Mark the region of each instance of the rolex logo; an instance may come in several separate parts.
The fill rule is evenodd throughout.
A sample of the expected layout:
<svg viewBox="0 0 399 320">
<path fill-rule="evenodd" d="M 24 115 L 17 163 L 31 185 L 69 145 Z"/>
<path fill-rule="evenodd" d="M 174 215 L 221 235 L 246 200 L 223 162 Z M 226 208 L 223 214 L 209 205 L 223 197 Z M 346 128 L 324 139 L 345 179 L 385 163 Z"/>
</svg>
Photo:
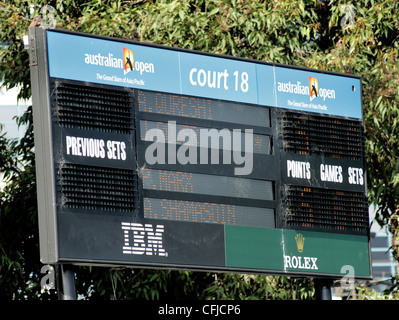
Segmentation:
<svg viewBox="0 0 399 320">
<path fill-rule="evenodd" d="M 316 257 L 310 257 L 299 255 L 298 256 L 292 255 L 285 255 L 283 256 L 284 262 L 284 270 L 293 269 L 303 269 L 318 270 L 317 262 L 318 258 Z M 298 233 L 295 237 L 295 239 L 297 247 L 299 253 L 302 253 L 304 248 L 304 244 L 305 238 L 302 234 Z"/>
<path fill-rule="evenodd" d="M 296 235 L 295 238 L 297 246 L 297 248 L 300 253 L 303 252 L 304 244 L 305 239 L 303 235 L 299 233 L 299 234 Z"/>
</svg>

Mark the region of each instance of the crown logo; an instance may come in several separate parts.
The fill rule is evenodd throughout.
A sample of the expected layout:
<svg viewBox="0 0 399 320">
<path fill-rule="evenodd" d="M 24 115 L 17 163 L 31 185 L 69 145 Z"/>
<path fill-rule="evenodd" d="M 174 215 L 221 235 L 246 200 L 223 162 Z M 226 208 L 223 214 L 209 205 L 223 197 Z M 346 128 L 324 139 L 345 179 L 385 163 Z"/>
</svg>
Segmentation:
<svg viewBox="0 0 399 320">
<path fill-rule="evenodd" d="M 295 238 L 297 246 L 297 248 L 300 253 L 304 251 L 303 250 L 305 238 L 302 234 L 300 234 L 300 233 L 296 235 Z"/>
</svg>

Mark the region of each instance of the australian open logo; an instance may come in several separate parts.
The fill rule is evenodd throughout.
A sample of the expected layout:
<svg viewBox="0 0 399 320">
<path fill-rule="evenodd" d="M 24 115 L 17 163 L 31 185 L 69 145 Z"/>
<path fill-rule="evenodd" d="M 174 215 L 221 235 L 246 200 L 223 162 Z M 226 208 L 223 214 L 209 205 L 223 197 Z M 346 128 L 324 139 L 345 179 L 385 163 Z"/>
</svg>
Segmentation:
<svg viewBox="0 0 399 320">
<path fill-rule="evenodd" d="M 122 69 L 125 75 L 133 71 L 138 74 L 142 75 L 146 73 L 153 74 L 155 73 L 155 67 L 153 63 L 145 61 L 141 61 L 135 57 L 133 50 L 127 49 L 129 48 L 122 47 L 121 53 L 117 54 L 109 52 L 105 54 L 99 53 L 85 53 L 84 60 L 86 64 L 98 66 L 102 67 L 106 67 L 118 69 Z"/>
<path fill-rule="evenodd" d="M 295 82 L 277 82 L 277 91 L 287 93 L 298 95 L 309 96 L 310 102 L 317 98 L 321 98 L 324 102 L 327 99 L 336 99 L 336 94 L 335 90 L 327 88 L 323 88 L 319 87 L 319 80 L 309 75 L 309 81 L 308 86 L 306 82 L 305 84 L 298 80 Z"/>
<path fill-rule="evenodd" d="M 149 62 L 145 62 L 137 60 L 138 59 L 135 60 L 134 52 L 131 50 L 123 47 L 123 65 L 124 73 L 125 75 L 130 72 L 135 71 L 141 75 L 143 75 L 143 73 L 151 73 L 151 74 L 155 73 L 155 67 L 153 63 Z"/>
<path fill-rule="evenodd" d="M 319 89 L 318 86 L 318 79 L 314 78 L 310 76 L 309 77 L 310 98 L 310 102 L 311 101 L 318 96 Z"/>
<path fill-rule="evenodd" d="M 124 69 L 124 73 L 125 75 L 129 72 L 134 70 L 134 55 L 133 51 L 126 48 L 123 48 L 123 57 Z"/>
</svg>

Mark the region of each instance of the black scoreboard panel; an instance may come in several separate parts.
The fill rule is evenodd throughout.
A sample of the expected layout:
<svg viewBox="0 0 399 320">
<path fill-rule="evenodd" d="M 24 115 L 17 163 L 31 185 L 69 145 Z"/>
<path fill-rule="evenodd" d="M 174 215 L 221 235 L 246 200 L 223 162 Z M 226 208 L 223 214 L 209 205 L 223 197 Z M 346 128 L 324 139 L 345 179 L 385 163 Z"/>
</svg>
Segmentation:
<svg viewBox="0 0 399 320">
<path fill-rule="evenodd" d="M 51 95 L 56 149 L 67 151 L 58 155 L 57 176 L 58 204 L 61 210 L 97 211 L 130 215 L 151 219 L 264 227 L 362 234 L 367 233 L 368 219 L 367 197 L 364 192 L 365 180 L 365 159 L 363 126 L 360 120 L 328 116 L 253 105 L 156 92 L 97 85 L 57 79 L 53 79 Z M 201 130 L 216 130 L 217 139 L 200 142 Z M 157 161 L 147 161 L 145 152 L 158 144 L 159 148 L 153 153 Z M 237 175 L 235 169 L 251 166 L 247 175 Z M 161 141 L 148 134 L 152 130 L 161 134 Z M 251 130 L 251 146 L 245 139 L 245 132 Z M 122 156 L 136 161 L 120 161 Z M 165 153 L 157 155 L 160 150 Z"/>
<path fill-rule="evenodd" d="M 285 228 L 367 235 L 369 225 L 367 196 L 365 192 L 366 180 L 364 138 L 363 124 L 361 120 L 323 115 L 302 113 L 280 110 L 278 118 L 280 139 L 282 180 L 280 224 Z"/>
<path fill-rule="evenodd" d="M 136 168 L 136 162 L 121 161 L 122 158 L 135 158 L 135 128 L 132 92 L 112 87 L 82 84 L 78 82 L 58 79 L 52 79 L 50 83 L 51 93 L 51 107 L 56 185 L 56 199 L 58 210 L 62 212 L 73 212 L 117 214 L 129 215 L 139 209 L 139 181 Z"/>
<path fill-rule="evenodd" d="M 221 128 L 250 128 L 254 129 L 253 142 L 254 171 L 247 178 L 232 177 L 230 171 L 205 165 L 176 164 L 176 171 L 158 170 L 151 173 L 151 181 L 157 179 L 156 183 L 147 182 L 149 172 L 143 175 L 144 194 L 158 194 L 162 195 L 162 191 L 172 192 L 176 199 L 157 201 L 158 210 L 166 213 L 159 215 L 148 213 L 148 217 L 162 217 L 166 219 L 180 220 L 170 212 L 185 212 L 192 211 L 203 212 L 210 209 L 201 206 L 203 202 L 214 198 L 216 203 L 225 203 L 244 208 L 239 204 L 246 204 L 247 207 L 263 208 L 267 222 L 263 224 L 247 222 L 243 225 L 272 225 L 268 217 L 272 209 L 275 215 L 274 227 L 360 234 L 366 234 L 368 223 L 367 199 L 364 192 L 365 180 L 365 159 L 363 126 L 360 120 L 275 109 L 229 102 L 159 93 L 138 91 L 140 139 L 145 142 L 145 133 L 154 127 L 168 133 L 167 120 L 176 121 L 176 132 L 189 127 L 198 135 L 199 126 L 193 126 L 191 118 L 199 117 L 201 127 Z M 244 118 L 257 125 L 243 124 L 240 116 L 248 111 L 252 116 Z M 151 206 L 152 197 L 147 197 L 145 210 Z M 251 210 L 247 210 L 247 221 L 252 221 Z M 196 221 L 193 214 L 189 219 L 186 214 L 185 221 Z M 245 197 L 245 190 L 251 195 L 249 199 Z M 157 163 L 156 168 L 167 168 Z M 204 174 L 214 170 L 214 175 Z M 257 190 L 261 197 L 256 198 Z M 194 200 L 188 203 L 185 199 Z"/>
<path fill-rule="evenodd" d="M 212 100 L 135 90 L 129 90 L 53 78 L 51 93 L 55 150 L 65 150 L 56 156 L 57 200 L 60 211 L 102 212 L 112 214 L 132 214 L 151 219 L 165 219 L 198 222 L 270 227 L 275 228 L 277 163 L 273 148 L 273 129 L 271 124 L 269 108 L 245 105 Z M 185 129 L 190 129 L 195 137 L 201 137 L 200 129 L 226 130 L 228 141 L 221 136 L 215 145 L 210 138 L 208 148 L 201 146 L 199 141 L 191 147 L 197 148 L 198 163 L 181 163 L 175 160 L 175 166 L 168 159 L 168 151 L 171 146 L 168 128 L 169 123 L 175 124 L 174 134 Z M 146 139 L 146 135 L 153 128 L 165 133 L 165 162 L 150 164 L 145 160 L 146 150 L 154 142 Z M 250 152 L 251 172 L 247 175 L 235 175 L 234 169 L 245 166 L 240 155 L 241 163 L 235 164 L 233 153 L 245 150 L 245 129 L 253 129 Z M 250 109 L 257 126 L 242 125 L 240 115 L 246 108 Z M 105 145 L 111 141 L 124 142 L 124 148 L 119 144 L 114 145 L 112 156 L 108 156 Z M 203 105 L 203 119 L 195 119 L 198 104 Z M 119 162 L 122 156 L 129 158 L 137 158 L 137 162 Z M 219 155 L 218 162 L 211 162 L 214 151 Z M 183 141 L 173 141 L 177 150 L 183 145 Z M 206 158 L 200 158 L 203 149 L 207 149 Z M 183 107 L 192 108 L 191 114 L 183 111 Z M 230 104 L 236 112 L 234 116 L 230 111 Z M 225 163 L 227 153 L 231 164 Z M 224 116 L 229 118 L 228 122 L 222 122 Z"/>
</svg>

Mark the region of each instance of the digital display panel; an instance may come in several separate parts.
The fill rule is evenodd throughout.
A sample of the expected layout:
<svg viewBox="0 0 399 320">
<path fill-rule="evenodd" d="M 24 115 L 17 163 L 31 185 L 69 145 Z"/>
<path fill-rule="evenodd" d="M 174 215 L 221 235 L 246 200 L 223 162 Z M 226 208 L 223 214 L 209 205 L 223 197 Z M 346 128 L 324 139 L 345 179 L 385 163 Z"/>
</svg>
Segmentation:
<svg viewBox="0 0 399 320">
<path fill-rule="evenodd" d="M 167 123 L 142 120 L 140 123 L 140 136 L 143 141 L 153 141 L 155 135 L 157 141 L 161 140 L 168 143 L 190 146 L 193 147 L 203 147 L 201 146 L 220 149 L 227 151 L 234 151 L 249 150 L 253 153 L 264 154 L 271 154 L 272 152 L 271 136 L 256 134 L 251 134 L 251 144 L 246 147 L 245 144 L 245 133 L 241 129 L 234 134 L 234 130 L 225 128 L 218 129 L 212 128 L 199 127 L 190 125 L 183 125 L 172 122 Z M 150 135 L 148 132 L 153 129 L 160 130 Z M 161 132 L 161 138 L 159 138 L 157 132 Z M 213 129 L 215 133 L 212 132 Z"/>
<path fill-rule="evenodd" d="M 144 168 L 139 172 L 143 182 L 144 203 L 143 208 L 145 218 L 200 223 L 206 223 L 267 228 L 276 228 L 275 211 L 275 193 L 273 180 L 251 179 L 246 176 L 230 176 L 214 170 L 212 174 L 199 173 L 183 167 L 185 171 L 180 171 L 172 165 L 179 162 L 178 158 L 181 151 L 186 155 L 190 152 L 195 152 L 193 163 L 202 166 L 212 166 L 212 160 L 201 163 L 201 152 L 205 151 L 208 158 L 214 150 L 224 158 L 217 157 L 215 164 L 228 158 L 228 162 L 223 165 L 233 165 L 233 152 L 240 153 L 247 151 L 251 157 L 255 154 L 272 156 L 272 135 L 253 133 L 253 127 L 271 128 L 269 108 L 216 100 L 141 90 L 136 93 L 138 98 L 140 140 L 149 143 L 164 143 L 163 148 L 158 148 L 157 152 L 177 152 L 172 162 L 168 156 L 161 160 L 169 165 L 169 170 L 151 169 L 151 164 L 146 157 L 138 164 Z M 246 139 L 246 128 L 251 129 L 251 140 Z M 193 118 L 201 120 L 197 125 L 193 125 Z"/>
<path fill-rule="evenodd" d="M 183 172 L 146 169 L 142 169 L 143 189 L 169 191 L 219 196 L 228 197 L 232 197 L 248 199 L 269 200 L 274 200 L 273 183 L 269 181 L 250 179 L 235 177 L 213 175 L 201 174 L 189 172 Z"/>
<path fill-rule="evenodd" d="M 154 219 L 162 219 L 200 223 L 206 223 L 225 224 L 241 226 L 248 226 L 266 228 L 275 228 L 274 210 L 269 208 L 247 207 L 236 205 L 216 203 L 176 200 L 166 199 L 144 198 L 144 217 Z"/>
<path fill-rule="evenodd" d="M 166 94 L 158 92 L 145 91 L 139 91 L 138 96 L 138 101 L 139 111 L 193 118 L 197 119 L 219 121 L 238 124 L 242 124 L 251 126 L 270 127 L 270 112 L 269 108 L 223 101 L 219 100 L 206 99 L 194 97 Z"/>
<path fill-rule="evenodd" d="M 275 211 L 275 186 L 273 181 L 259 178 L 251 178 L 247 176 L 225 175 L 220 171 L 211 169 L 213 165 L 234 166 L 234 154 L 244 154 L 253 161 L 253 155 L 260 155 L 273 157 L 272 136 L 253 132 L 254 127 L 271 128 L 270 109 L 248 105 L 210 99 L 147 91 L 137 91 L 139 109 L 138 116 L 140 140 L 147 143 L 144 147 L 147 153 L 154 145 L 156 161 L 150 161 L 148 156 L 139 159 L 139 166 L 144 168 L 139 172 L 143 182 L 144 204 L 143 209 L 145 218 L 202 223 L 209 223 L 268 228 L 276 228 Z M 189 162 L 194 165 L 210 167 L 211 174 L 195 172 L 195 167 L 187 168 Z M 153 166 L 160 163 L 167 165 L 169 170 L 160 170 Z M 203 120 L 197 125 L 193 125 L 191 117 Z M 172 165 L 182 163 L 183 172 Z M 248 113 L 245 120 L 241 121 L 242 115 Z M 203 152 L 207 156 L 201 163 Z M 248 129 L 250 129 L 250 139 L 248 139 Z M 165 158 L 159 156 L 165 152 Z M 173 155 L 172 162 L 169 153 Z"/>
</svg>

